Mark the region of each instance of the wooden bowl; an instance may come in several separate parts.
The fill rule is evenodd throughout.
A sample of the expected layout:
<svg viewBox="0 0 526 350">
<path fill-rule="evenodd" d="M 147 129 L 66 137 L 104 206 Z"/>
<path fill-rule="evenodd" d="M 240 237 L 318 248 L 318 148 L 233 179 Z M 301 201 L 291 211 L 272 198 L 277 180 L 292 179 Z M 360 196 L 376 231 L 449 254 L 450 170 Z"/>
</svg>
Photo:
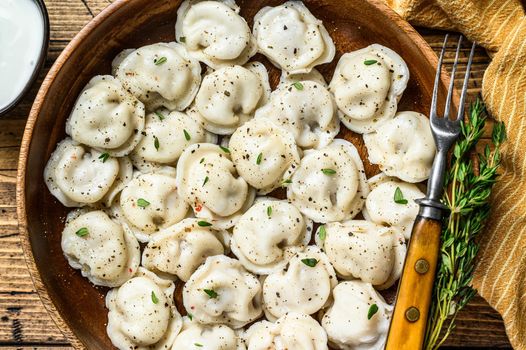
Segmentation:
<svg viewBox="0 0 526 350">
<path fill-rule="evenodd" d="M 79 93 L 90 78 L 98 74 L 109 74 L 111 61 L 122 49 L 139 47 L 143 45 L 161 41 L 173 41 L 175 37 L 174 28 L 179 0 L 157 0 L 154 6 L 150 0 L 117 0 L 94 19 L 76 36 L 59 57 L 44 81 L 31 111 L 22 142 L 19 165 L 17 197 L 19 223 L 24 251 L 35 286 L 45 306 L 58 326 L 75 348 L 106 349 L 113 348 L 106 334 L 107 311 L 104 305 L 105 288 L 96 288 L 69 266 L 61 251 L 60 238 L 67 209 L 54 199 L 47 189 L 43 179 L 43 170 L 58 141 L 65 137 L 65 122 Z M 333 63 L 318 67 L 329 81 L 335 66 L 342 53 L 361 48 L 373 43 L 378 43 L 390 47 L 401 55 L 408 64 L 412 76 L 398 110 L 412 110 L 428 114 L 437 60 L 432 50 L 410 25 L 383 4 L 381 0 L 355 0 L 351 1 L 321 0 L 304 0 L 307 6 L 317 18 L 323 20 L 337 47 L 337 56 Z M 282 2 L 277 0 L 238 0 L 242 14 L 252 26 L 252 18 L 261 7 L 268 5 L 274 6 Z M 339 135 L 353 142 L 361 152 L 362 158 L 367 159 L 361 136 L 345 130 Z M 275 86 L 280 73 L 262 57 L 258 57 L 270 70 L 271 80 Z M 367 175 L 371 176 L 379 171 L 365 160 Z M 444 73 L 440 87 L 442 96 L 447 90 L 447 77 Z"/>
</svg>

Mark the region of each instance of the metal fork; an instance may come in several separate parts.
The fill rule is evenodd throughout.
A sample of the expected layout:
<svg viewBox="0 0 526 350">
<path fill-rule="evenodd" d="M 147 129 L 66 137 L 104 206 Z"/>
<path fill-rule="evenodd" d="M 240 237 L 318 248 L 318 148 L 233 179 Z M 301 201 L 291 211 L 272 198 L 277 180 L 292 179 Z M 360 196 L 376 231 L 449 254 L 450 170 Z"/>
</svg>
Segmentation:
<svg viewBox="0 0 526 350">
<path fill-rule="evenodd" d="M 441 223 L 446 207 L 440 202 L 444 189 L 444 179 L 447 163 L 447 156 L 448 152 L 459 136 L 461 131 L 461 123 L 464 118 L 464 106 L 467 94 L 470 71 L 476 45 L 473 43 L 468 61 L 460 98 L 460 103 L 457 115 L 455 119 L 450 118 L 455 76 L 459 59 L 459 54 L 463 36 L 460 36 L 458 43 L 443 115 L 441 118 L 437 112 L 438 91 L 439 87 L 442 67 L 448 36 L 446 35 L 439 59 L 432 98 L 430 116 L 430 123 L 437 150 L 428 182 L 427 194 L 425 198 L 417 201 L 420 207 L 418 216 L 415 221 L 405 261 L 403 274 L 399 284 L 396 302 L 386 345 L 386 350 L 415 350 L 422 349 L 425 336 L 426 327 L 438 259 L 440 244 Z"/>
</svg>

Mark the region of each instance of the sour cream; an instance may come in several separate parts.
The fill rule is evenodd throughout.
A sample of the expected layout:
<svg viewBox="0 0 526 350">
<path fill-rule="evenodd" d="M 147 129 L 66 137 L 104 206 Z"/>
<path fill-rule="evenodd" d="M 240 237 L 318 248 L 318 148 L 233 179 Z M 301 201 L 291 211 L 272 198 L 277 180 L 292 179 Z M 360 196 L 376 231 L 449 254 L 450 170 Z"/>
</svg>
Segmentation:
<svg viewBox="0 0 526 350">
<path fill-rule="evenodd" d="M 41 9 L 35 0 L 0 0 L 0 111 L 12 103 L 23 91 L 27 84 L 31 79 L 38 65 L 44 42 L 45 29 L 45 22 Z"/>
</svg>

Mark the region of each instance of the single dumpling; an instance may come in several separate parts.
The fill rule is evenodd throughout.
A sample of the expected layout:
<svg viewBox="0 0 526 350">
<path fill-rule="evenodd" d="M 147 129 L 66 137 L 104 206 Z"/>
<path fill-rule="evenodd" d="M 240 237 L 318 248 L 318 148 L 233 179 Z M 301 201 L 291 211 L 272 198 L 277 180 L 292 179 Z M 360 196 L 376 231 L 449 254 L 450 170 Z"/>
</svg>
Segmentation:
<svg viewBox="0 0 526 350">
<path fill-rule="evenodd" d="M 80 207 L 88 204 L 93 205 L 100 203 L 110 206 L 117 194 L 131 178 L 133 170 L 131 163 L 128 158 L 111 158 L 108 153 L 103 153 L 79 144 L 71 139 L 67 138 L 58 144 L 56 149 L 51 156 L 44 171 L 44 178 L 49 191 L 66 207 Z"/>
<path fill-rule="evenodd" d="M 120 198 L 120 208 L 116 208 L 116 214 L 128 224 L 140 242 L 147 242 L 152 234 L 160 230 L 171 226 L 182 220 L 186 215 L 188 211 L 188 206 L 184 200 L 178 195 L 175 175 L 175 171 L 171 168 L 167 168 L 162 171 L 151 173 L 145 173 L 135 172 L 133 180 L 128 183 L 121 193 Z"/>
<path fill-rule="evenodd" d="M 367 197 L 362 214 L 368 220 L 381 225 L 394 226 L 400 229 L 403 233 L 406 239 L 410 238 L 414 222 L 419 210 L 419 206 L 414 200 L 424 198 L 425 194 L 414 184 L 410 184 L 385 175 L 386 174 L 380 174 L 368 180 L 371 190 Z"/>
<path fill-rule="evenodd" d="M 201 67 L 199 62 L 188 53 L 184 46 L 176 43 L 158 43 L 151 45 L 145 46 L 135 50 L 126 50 L 113 61 L 113 74 L 121 81 L 124 88 L 145 104 L 147 110 L 152 111 L 162 106 L 171 110 L 183 110 L 190 105 L 194 98 L 201 82 Z"/>
<path fill-rule="evenodd" d="M 397 229 L 393 227 L 387 227 L 363 220 L 352 220 L 344 222 L 333 222 L 320 227 L 316 235 L 316 242 L 324 250 L 339 276 L 345 279 L 352 279 L 356 278 L 372 284 L 378 289 L 386 289 L 393 285 L 402 273 L 406 250 L 406 244 L 403 234 Z"/>
<path fill-rule="evenodd" d="M 171 348 L 177 335 L 182 327 L 182 319 L 175 306 L 173 300 L 175 286 L 173 282 L 162 279 L 146 269 L 139 268 L 137 276 L 129 280 L 118 288 L 110 290 L 106 297 L 106 306 L 109 310 L 108 317 L 107 333 L 113 345 L 120 350 L 136 349 L 141 350 L 163 350 Z"/>
<path fill-rule="evenodd" d="M 235 131 L 231 137 L 229 143 L 229 147 L 232 159 L 236 167 L 237 171 L 250 185 L 259 190 L 259 194 L 266 194 L 283 185 L 284 176 L 292 171 L 300 163 L 300 153 L 292 134 L 286 130 L 276 125 L 272 122 L 264 118 L 256 118 L 246 123 Z"/>
<path fill-rule="evenodd" d="M 321 21 L 315 17 L 301 1 L 289 1 L 277 7 L 265 7 L 258 12 L 254 19 L 254 27 L 253 31 L 258 45 L 259 51 L 263 54 L 275 65 L 282 70 L 292 73 L 304 73 L 309 72 L 317 65 L 331 62 L 336 54 L 335 46 L 329 34 Z"/>
<path fill-rule="evenodd" d="M 360 349 L 361 350 L 380 350 L 384 349 L 393 308 L 385 302 L 381 295 L 373 288 L 371 284 L 360 281 L 347 281 L 339 283 L 333 290 L 334 303 L 327 311 L 323 317 L 321 323 L 323 327 L 327 332 L 330 344 L 337 349 L 348 350 Z"/>
<path fill-rule="evenodd" d="M 225 253 L 225 245 L 228 246 L 229 236 L 228 232 L 220 230 L 216 230 L 212 227 L 202 226 L 202 222 L 194 218 L 188 218 L 151 236 L 149 241 L 142 254 L 142 264 L 151 271 L 161 274 L 167 274 L 172 277 L 176 276 L 183 281 L 187 281 L 195 270 L 205 261 L 208 256 L 221 255 Z"/>
<path fill-rule="evenodd" d="M 245 270 L 239 261 L 222 255 L 207 258 L 204 264 L 197 269 L 184 286 L 183 293 L 183 302 L 186 310 L 189 310 L 197 321 L 204 324 L 226 324 L 237 330 L 260 317 L 262 313 L 261 300 L 261 284 L 257 277 Z"/>
<path fill-rule="evenodd" d="M 197 323 L 192 316 L 192 320 L 186 317 L 183 323 L 183 328 L 177 337 L 171 350 L 203 349 L 208 350 L 246 350 L 246 348 L 243 341 L 236 331 L 225 325 L 220 324 L 216 325 L 205 325 Z"/>
<path fill-rule="evenodd" d="M 70 213 L 61 237 L 61 245 L 63 252 L 69 263 L 74 269 L 79 269 L 83 276 L 88 278 L 93 284 L 108 287 L 118 287 L 134 276 L 138 269 L 140 261 L 140 248 L 137 240 L 128 228 L 110 219 L 108 215 L 102 211 L 89 211 L 82 209 Z"/>
<path fill-rule="evenodd" d="M 191 110 L 191 113 L 195 113 L 202 121 L 204 128 L 211 132 L 222 135 L 227 135 L 231 134 L 239 127 L 254 116 L 255 110 L 266 102 L 266 84 L 267 76 L 262 77 L 249 69 L 241 66 L 228 66 L 219 69 L 205 76 L 203 82 L 197 95 L 195 104 Z"/>
<path fill-rule="evenodd" d="M 285 266 L 289 257 L 299 250 L 303 250 L 309 243 L 312 233 L 312 221 L 304 217 L 296 207 L 284 200 L 278 200 L 268 197 L 255 200 L 255 204 L 243 215 L 234 227 L 231 242 L 232 251 L 247 270 L 259 274 L 268 274 L 281 269 Z"/>
<path fill-rule="evenodd" d="M 230 149 L 213 144 L 202 143 L 192 145 L 184 151 L 179 160 L 177 168 L 177 184 L 180 196 L 192 207 L 196 217 L 205 220 L 216 228 L 226 229 L 230 228 L 238 221 L 240 216 L 252 205 L 255 197 L 255 190 L 249 186 L 245 180 L 237 174 L 234 163 L 230 160 Z"/>
<path fill-rule="evenodd" d="M 131 94 L 123 88 L 119 80 L 109 75 L 93 77 L 81 93 L 66 123 L 66 132 L 75 141 L 107 153 L 111 156 L 119 157 L 129 154 L 135 147 L 141 139 L 145 121 L 145 106 Z"/>
<path fill-rule="evenodd" d="M 344 114 L 340 114 L 341 120 L 347 128 L 359 133 L 368 133 L 377 129 L 380 125 L 394 116 L 397 110 L 397 105 L 407 85 L 409 78 L 409 70 L 403 59 L 393 50 L 378 44 L 374 44 L 365 48 L 352 52 L 344 54 L 340 59 L 335 70 L 329 89 L 334 93 L 337 105 Z"/>
<path fill-rule="evenodd" d="M 309 315 L 314 314 L 327 305 L 330 299 L 331 292 L 338 282 L 335 272 L 327 256 L 317 246 L 309 246 L 304 251 L 298 252 L 291 258 L 286 266 L 280 271 L 270 274 L 264 279 L 263 286 L 263 307 L 268 320 L 275 320 L 283 316 L 288 312 L 297 312 Z"/>
<path fill-rule="evenodd" d="M 336 139 L 327 147 L 317 150 L 307 150 L 299 166 L 293 174 L 287 187 L 287 197 L 304 215 L 319 223 L 347 220 L 351 219 L 359 213 L 362 208 L 369 190 L 362 161 L 355 146 L 350 142 L 340 139 Z"/>
<path fill-rule="evenodd" d="M 257 52 L 257 46 L 254 38 L 246 21 L 239 14 L 240 9 L 233 0 L 214 1 L 194 0 L 186 0 L 180 6 L 177 13 L 176 32 L 176 40 L 187 48 L 190 54 L 200 61 L 215 69 L 223 65 L 244 64 Z"/>
<path fill-rule="evenodd" d="M 277 90 L 272 93 L 269 103 L 257 110 L 256 117 L 265 117 L 292 133 L 298 145 L 303 148 L 322 148 L 326 146 L 333 140 L 340 130 L 340 122 L 338 116 L 338 109 L 331 94 L 324 85 L 318 82 L 309 80 L 296 81 L 289 83 L 287 82 L 289 78 L 285 78 Z"/>
<path fill-rule="evenodd" d="M 252 325 L 242 334 L 248 350 L 269 350 L 267 349 L 280 350 L 304 349 L 313 350 L 328 350 L 327 342 L 328 340 L 326 332 L 315 319 L 308 315 L 293 312 L 289 312 L 274 323 L 263 320 Z"/>
<path fill-rule="evenodd" d="M 175 111 L 171 112 L 163 109 L 161 109 L 147 115 L 143 138 L 137 146 L 131 156 L 135 166 L 143 170 L 149 169 L 158 165 L 165 164 L 174 166 L 184 149 L 192 144 L 206 142 L 213 143 L 217 142 L 217 136 L 206 131 L 201 125 L 200 121 L 192 116 L 184 113 Z"/>
<path fill-rule="evenodd" d="M 432 135 L 428 118 L 421 113 L 404 111 L 396 114 L 395 118 L 383 124 L 376 132 L 364 135 L 364 140 L 371 163 L 378 164 L 380 168 L 386 175 L 396 177 L 406 182 L 415 183 L 423 181 L 429 177 L 436 152 L 435 142 Z"/>
</svg>

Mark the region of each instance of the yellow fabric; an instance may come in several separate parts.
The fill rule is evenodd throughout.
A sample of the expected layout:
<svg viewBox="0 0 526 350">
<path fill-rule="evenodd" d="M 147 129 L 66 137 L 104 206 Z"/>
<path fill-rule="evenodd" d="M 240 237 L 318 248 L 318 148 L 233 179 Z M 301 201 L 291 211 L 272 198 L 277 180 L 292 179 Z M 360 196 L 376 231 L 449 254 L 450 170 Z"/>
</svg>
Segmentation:
<svg viewBox="0 0 526 350">
<path fill-rule="evenodd" d="M 481 236 L 481 248 L 475 273 L 474 285 L 482 296 L 502 315 L 510 342 L 515 349 L 526 349 L 526 18 L 523 6 L 519 0 L 385 0 L 395 11 L 415 25 L 420 25 L 460 30 L 469 38 L 495 53 L 483 79 L 482 94 L 487 107 L 493 117 L 505 123 L 508 135 L 508 140 L 503 151 L 503 175 L 494 188 L 492 213 L 486 230 Z"/>
</svg>

